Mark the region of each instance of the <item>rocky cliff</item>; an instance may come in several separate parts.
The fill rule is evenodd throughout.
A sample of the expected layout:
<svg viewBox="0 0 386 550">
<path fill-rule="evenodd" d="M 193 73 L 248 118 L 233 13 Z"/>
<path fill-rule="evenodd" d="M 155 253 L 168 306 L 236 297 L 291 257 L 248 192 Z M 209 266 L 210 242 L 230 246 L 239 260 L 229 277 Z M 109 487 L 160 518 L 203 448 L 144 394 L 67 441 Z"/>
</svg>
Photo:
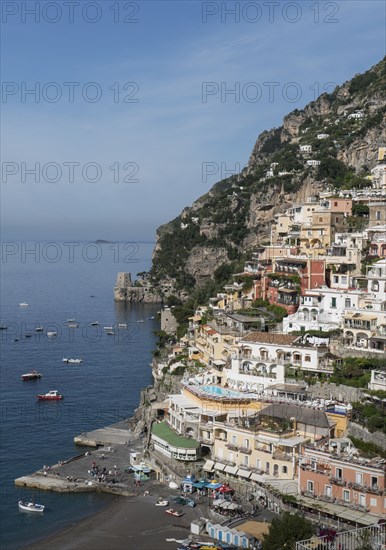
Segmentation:
<svg viewBox="0 0 386 550">
<path fill-rule="evenodd" d="M 191 207 L 184 209 L 181 215 L 158 229 L 150 278 L 160 293 L 175 294 L 181 298 L 195 286 L 202 287 L 212 278 L 216 268 L 240 259 L 253 248 L 269 240 L 270 227 L 273 217 L 294 203 L 304 201 L 308 196 L 329 188 L 348 188 L 367 184 L 364 178 L 376 162 L 378 147 L 386 144 L 386 99 L 384 92 L 386 85 L 386 58 L 364 74 L 358 75 L 329 94 L 324 94 L 301 110 L 295 110 L 285 117 L 282 126 L 262 133 L 258 138 L 246 166 L 241 173 L 216 183 L 209 192 L 195 201 Z M 312 145 L 312 153 L 308 156 L 301 153 L 300 148 L 302 144 Z M 307 166 L 307 159 L 320 160 L 319 167 Z"/>
</svg>

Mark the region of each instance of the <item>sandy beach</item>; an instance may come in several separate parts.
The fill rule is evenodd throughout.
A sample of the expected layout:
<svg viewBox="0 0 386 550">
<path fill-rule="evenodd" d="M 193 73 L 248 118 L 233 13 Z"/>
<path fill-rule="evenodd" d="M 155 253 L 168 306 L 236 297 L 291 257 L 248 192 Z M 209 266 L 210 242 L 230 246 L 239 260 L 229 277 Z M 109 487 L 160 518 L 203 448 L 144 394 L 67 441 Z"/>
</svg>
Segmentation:
<svg viewBox="0 0 386 550">
<path fill-rule="evenodd" d="M 187 506 L 183 506 L 184 516 L 179 518 L 166 515 L 165 508 L 155 507 L 157 496 L 141 496 L 135 497 L 122 497 L 100 513 L 77 523 L 48 538 L 23 547 L 26 550 L 50 550 L 54 548 L 58 550 L 116 550 L 175 550 L 179 544 L 166 542 L 166 538 L 185 539 L 189 534 L 191 520 L 203 516 L 205 509 L 203 505 L 192 508 Z M 166 495 L 167 491 L 160 490 L 160 494 Z"/>
</svg>

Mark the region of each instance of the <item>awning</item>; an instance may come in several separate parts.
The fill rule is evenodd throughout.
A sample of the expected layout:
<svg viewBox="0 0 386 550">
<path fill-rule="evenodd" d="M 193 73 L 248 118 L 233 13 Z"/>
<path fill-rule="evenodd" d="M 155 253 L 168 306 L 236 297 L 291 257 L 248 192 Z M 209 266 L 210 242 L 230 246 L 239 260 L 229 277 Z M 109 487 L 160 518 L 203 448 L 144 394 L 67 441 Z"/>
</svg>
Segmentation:
<svg viewBox="0 0 386 550">
<path fill-rule="evenodd" d="M 214 465 L 214 469 L 217 470 L 222 471 L 224 470 L 226 466 L 224 464 L 217 462 Z"/>
<path fill-rule="evenodd" d="M 262 483 L 264 480 L 263 476 L 259 474 L 253 473 L 251 475 L 251 479 L 257 482 Z"/>
<path fill-rule="evenodd" d="M 251 473 L 250 471 L 242 470 L 244 469 L 239 469 L 237 475 L 248 479 L 251 475 Z"/>
<path fill-rule="evenodd" d="M 214 462 L 215 461 L 209 460 L 208 459 L 203 467 L 203 470 L 207 472 L 211 472 L 213 470 Z"/>
<path fill-rule="evenodd" d="M 238 467 L 237 466 L 233 466 L 227 465 L 229 466 L 226 466 L 224 471 L 227 473 L 234 475 L 235 475 L 238 469 Z"/>
</svg>

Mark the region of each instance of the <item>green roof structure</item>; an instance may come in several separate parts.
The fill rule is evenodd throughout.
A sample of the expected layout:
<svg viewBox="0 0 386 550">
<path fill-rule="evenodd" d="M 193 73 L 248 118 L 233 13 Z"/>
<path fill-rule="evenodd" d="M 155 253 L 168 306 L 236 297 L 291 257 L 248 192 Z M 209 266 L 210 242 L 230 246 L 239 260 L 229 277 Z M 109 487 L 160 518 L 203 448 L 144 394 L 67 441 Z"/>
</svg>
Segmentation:
<svg viewBox="0 0 386 550">
<path fill-rule="evenodd" d="M 196 449 L 200 446 L 199 442 L 193 439 L 184 437 L 179 435 L 173 430 L 169 426 L 165 421 L 158 423 L 154 423 L 152 427 L 152 434 L 162 439 L 174 447 L 189 449 Z"/>
</svg>

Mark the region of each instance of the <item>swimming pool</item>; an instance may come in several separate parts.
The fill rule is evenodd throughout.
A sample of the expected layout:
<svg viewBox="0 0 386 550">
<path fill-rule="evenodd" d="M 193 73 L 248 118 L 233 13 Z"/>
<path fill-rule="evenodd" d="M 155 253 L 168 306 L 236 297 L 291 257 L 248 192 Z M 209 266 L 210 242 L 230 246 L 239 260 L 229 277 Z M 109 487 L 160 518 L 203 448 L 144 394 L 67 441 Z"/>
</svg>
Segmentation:
<svg viewBox="0 0 386 550">
<path fill-rule="evenodd" d="M 207 386 L 203 386 L 200 388 L 200 392 L 210 397 L 214 397 L 233 398 L 248 398 L 257 397 L 253 394 L 250 394 L 231 390 L 218 386 L 209 385 Z"/>
</svg>

